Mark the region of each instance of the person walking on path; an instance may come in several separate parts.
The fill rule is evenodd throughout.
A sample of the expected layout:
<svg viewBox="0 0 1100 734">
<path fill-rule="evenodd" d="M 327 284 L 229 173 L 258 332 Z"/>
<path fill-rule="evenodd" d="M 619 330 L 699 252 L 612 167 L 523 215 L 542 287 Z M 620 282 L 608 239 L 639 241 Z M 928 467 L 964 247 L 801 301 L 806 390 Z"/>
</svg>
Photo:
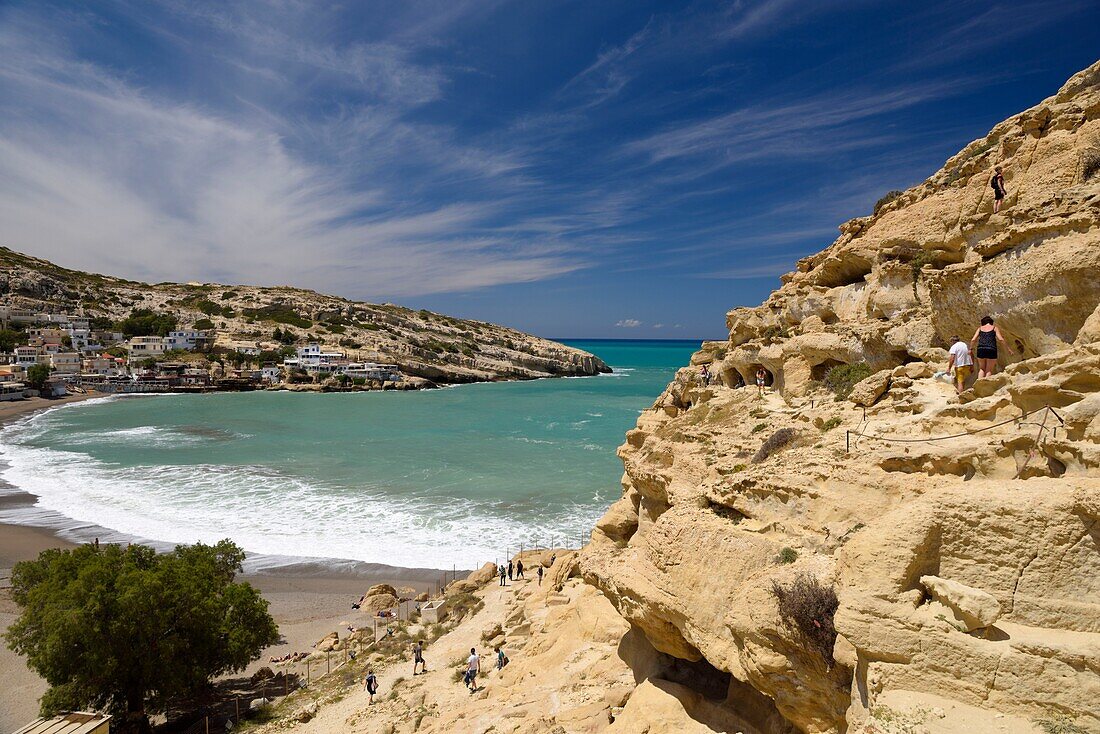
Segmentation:
<svg viewBox="0 0 1100 734">
<path fill-rule="evenodd" d="M 522 560 L 518 560 L 516 566 L 516 579 L 524 578 L 524 566 Z"/>
<path fill-rule="evenodd" d="M 480 659 L 475 648 L 471 648 L 471 653 L 467 661 L 467 668 L 464 677 L 464 682 L 472 694 L 477 688 L 476 678 L 480 670 Z"/>
<path fill-rule="evenodd" d="M 499 569 L 500 586 L 506 586 L 507 570 L 502 564 Z"/>
<path fill-rule="evenodd" d="M 1006 194 L 1004 186 L 1004 178 L 1001 166 L 996 166 L 993 175 L 990 180 L 990 184 L 994 192 L 994 214 L 999 213 Z"/>
<path fill-rule="evenodd" d="M 426 662 L 423 656 L 423 640 L 418 640 L 413 648 L 414 667 L 412 675 L 417 676 L 417 668 L 419 665 L 422 669 L 421 673 L 427 673 Z"/>
<path fill-rule="evenodd" d="M 970 342 L 972 348 L 976 347 L 975 352 L 977 359 L 979 379 L 993 375 L 996 371 L 998 359 L 998 342 L 1003 343 L 1007 354 L 1011 355 L 1012 351 L 990 315 L 982 316 L 980 325 Z"/>
<path fill-rule="evenodd" d="M 373 705 L 373 698 L 378 689 L 378 682 L 372 668 L 368 668 L 367 674 L 364 680 L 364 689 L 369 693 L 369 705 Z"/>
<path fill-rule="evenodd" d="M 513 573 L 514 569 L 512 560 L 509 560 L 507 567 L 507 575 L 509 581 L 513 580 Z"/>
<path fill-rule="evenodd" d="M 758 396 L 763 397 L 766 384 L 767 373 L 765 369 L 762 367 L 756 371 L 756 384 L 758 388 Z"/>
<path fill-rule="evenodd" d="M 506 666 L 509 661 L 501 646 L 497 646 L 495 650 L 496 654 L 496 666 L 498 671 L 502 670 Z"/>
<path fill-rule="evenodd" d="M 961 394 L 965 388 L 965 384 L 973 368 L 973 361 L 968 345 L 956 336 L 952 336 L 952 345 L 949 350 L 949 356 L 948 373 L 954 371 L 954 380 L 957 393 Z"/>
<path fill-rule="evenodd" d="M 541 586 L 542 581 L 544 573 L 544 569 L 542 565 L 539 565 L 537 570 L 538 582 L 539 586 Z"/>
</svg>

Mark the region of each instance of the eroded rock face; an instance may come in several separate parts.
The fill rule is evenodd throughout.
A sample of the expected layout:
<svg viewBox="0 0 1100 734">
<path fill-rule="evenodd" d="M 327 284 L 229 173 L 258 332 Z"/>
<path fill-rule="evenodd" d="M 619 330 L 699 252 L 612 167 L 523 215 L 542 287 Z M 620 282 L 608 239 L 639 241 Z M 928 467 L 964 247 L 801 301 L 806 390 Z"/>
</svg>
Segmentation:
<svg viewBox="0 0 1100 734">
<path fill-rule="evenodd" d="M 918 712 L 936 701 L 936 730 L 993 730 L 998 721 L 1065 720 L 1087 731 L 1100 731 L 1100 274 L 1100 177 L 1081 180 L 1079 157 L 1100 135 L 1100 67 L 1099 63 L 1073 77 L 1057 95 L 1001 124 L 948 161 L 938 173 L 868 216 L 846 222 L 833 245 L 802 261 L 763 305 L 728 313 L 729 341 L 706 343 L 629 433 L 618 453 L 624 462 L 623 495 L 600 521 L 581 557 L 581 570 L 657 653 L 711 674 L 675 679 L 659 672 L 622 711 L 620 731 L 642 730 L 646 706 L 685 732 L 697 723 L 736 722 L 748 731 L 880 732 L 882 710 L 907 706 Z M 942 376 L 951 335 L 968 340 L 984 314 L 994 315 L 1013 354 L 1002 348 L 1002 372 L 969 385 L 960 397 Z M 810 578 L 836 593 L 832 655 L 821 652 L 822 605 L 807 605 L 801 621 L 780 615 L 775 592 Z M 822 384 L 831 367 L 866 361 L 873 374 L 853 391 L 852 401 L 836 402 Z M 995 216 L 988 179 L 995 164 L 1004 167 L 1009 197 Z M 799 438 L 754 464 L 764 441 L 786 428 Z M 750 387 L 760 366 L 768 371 L 770 391 L 763 399 Z M 697 371 L 705 363 L 717 380 L 703 386 Z M 745 721 L 748 710 L 767 713 L 768 723 Z"/>
</svg>

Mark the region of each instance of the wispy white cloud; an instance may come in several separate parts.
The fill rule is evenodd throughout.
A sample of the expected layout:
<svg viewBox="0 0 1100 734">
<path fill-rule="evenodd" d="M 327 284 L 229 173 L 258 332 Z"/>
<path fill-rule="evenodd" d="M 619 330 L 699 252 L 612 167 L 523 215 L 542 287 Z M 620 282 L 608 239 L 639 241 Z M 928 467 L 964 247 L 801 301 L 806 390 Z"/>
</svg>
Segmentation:
<svg viewBox="0 0 1100 734">
<path fill-rule="evenodd" d="M 624 319 L 616 322 L 615 326 L 621 328 L 637 328 L 642 326 L 643 322 L 639 320 L 635 319 Z"/>
<path fill-rule="evenodd" d="M 141 87 L 126 74 L 86 61 L 72 52 L 63 36 L 34 14 L 9 12 L 0 27 L 0 242 L 59 260 L 65 265 L 153 280 L 220 280 L 224 282 L 290 283 L 358 297 L 399 297 L 551 278 L 587 266 L 587 258 L 552 233 L 522 237 L 500 228 L 496 221 L 509 206 L 509 195 L 493 186 L 516 186 L 524 163 L 508 153 L 456 144 L 449 129 L 403 121 L 402 112 L 436 98 L 443 81 L 438 71 L 411 63 L 409 53 L 391 44 L 337 46 L 291 35 L 252 17 L 231 17 L 205 11 L 200 19 L 241 40 L 220 49 L 253 79 L 239 90 L 249 101 L 235 109 L 211 109 Z M 306 122 L 263 100 L 298 92 L 288 80 L 300 75 L 286 63 L 341 76 L 360 86 L 367 101 Z M 444 201 L 411 195 L 401 177 L 402 167 L 420 167 L 441 185 L 467 182 L 466 193 Z M 521 216 L 511 226 L 523 229 Z"/>
</svg>

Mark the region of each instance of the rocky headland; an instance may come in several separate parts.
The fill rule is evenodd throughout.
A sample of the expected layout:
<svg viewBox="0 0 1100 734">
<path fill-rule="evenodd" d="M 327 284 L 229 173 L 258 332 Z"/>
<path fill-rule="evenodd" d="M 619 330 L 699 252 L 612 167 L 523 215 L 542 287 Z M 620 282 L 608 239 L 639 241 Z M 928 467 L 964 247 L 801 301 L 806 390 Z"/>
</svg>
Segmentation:
<svg viewBox="0 0 1100 734">
<path fill-rule="evenodd" d="M 273 351 L 289 345 L 316 342 L 327 350 L 344 352 L 352 360 L 396 365 L 405 377 L 404 387 L 429 387 L 434 385 L 561 376 L 588 376 L 610 371 L 609 367 L 592 354 L 512 329 L 485 322 L 459 319 L 425 310 L 415 310 L 391 304 L 370 304 L 287 286 L 270 287 L 200 283 L 143 283 L 64 268 L 48 261 L 0 247 L 0 299 L 14 307 L 57 313 L 73 313 L 119 321 L 138 309 L 175 316 L 180 328 L 208 328 L 216 331 L 215 348 L 226 350 Z"/>
</svg>

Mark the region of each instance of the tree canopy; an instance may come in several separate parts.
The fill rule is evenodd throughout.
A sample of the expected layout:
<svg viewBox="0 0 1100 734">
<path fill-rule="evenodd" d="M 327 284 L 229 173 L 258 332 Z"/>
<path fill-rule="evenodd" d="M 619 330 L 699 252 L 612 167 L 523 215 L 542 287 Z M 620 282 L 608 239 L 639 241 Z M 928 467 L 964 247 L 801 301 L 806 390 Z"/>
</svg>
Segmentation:
<svg viewBox="0 0 1100 734">
<path fill-rule="evenodd" d="M 278 628 L 268 612 L 268 604 L 250 584 L 234 580 L 244 558 L 243 550 L 227 539 L 213 545 L 178 546 L 170 553 L 158 554 L 148 546 L 86 545 L 71 550 L 47 549 L 36 560 L 17 563 L 12 572 L 12 596 L 22 612 L 5 636 L 11 650 L 26 657 L 28 666 L 42 676 L 50 686 L 40 702 L 43 716 L 63 710 L 96 709 L 117 715 L 122 731 L 149 731 L 148 714 L 163 712 L 171 701 L 202 691 L 212 676 L 241 670 L 278 639 Z"/>
<path fill-rule="evenodd" d="M 119 330 L 127 336 L 165 336 L 171 331 L 176 329 L 178 321 L 174 315 L 157 313 L 149 309 L 134 309 L 128 317 L 119 322 Z"/>
<path fill-rule="evenodd" d="M 26 384 L 32 388 L 40 391 L 44 389 L 51 373 L 51 369 L 49 365 L 39 363 L 31 365 L 27 368 Z"/>
</svg>

